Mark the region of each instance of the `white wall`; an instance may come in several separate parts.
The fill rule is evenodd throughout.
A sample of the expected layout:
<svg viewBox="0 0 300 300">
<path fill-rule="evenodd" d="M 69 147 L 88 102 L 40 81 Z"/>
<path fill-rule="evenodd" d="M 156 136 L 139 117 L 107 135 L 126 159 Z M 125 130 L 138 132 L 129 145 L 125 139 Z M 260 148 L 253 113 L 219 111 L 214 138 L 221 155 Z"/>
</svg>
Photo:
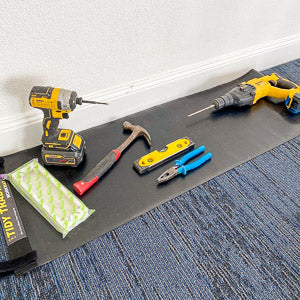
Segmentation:
<svg viewBox="0 0 300 300">
<path fill-rule="evenodd" d="M 299 9 L 299 2 L 295 0 L 254 0 L 250 1 L 234 0 L 111 0 L 103 1 L 95 0 L 65 1 L 54 0 L 40 1 L 36 0 L 18 1 L 0 1 L 0 138 L 12 139 L 12 145 L 0 146 L 0 154 L 7 154 L 39 143 L 41 113 L 28 106 L 28 95 L 32 85 L 48 85 L 76 90 L 80 95 L 89 98 L 117 99 L 109 108 L 103 107 L 92 108 L 96 115 L 91 115 L 82 109 L 77 111 L 66 126 L 76 129 L 83 129 L 121 116 L 140 109 L 226 81 L 253 67 L 262 68 L 281 63 L 299 57 L 300 26 Z M 191 80 L 181 80 L 188 71 L 187 79 L 197 71 L 202 74 L 190 87 Z M 172 93 L 173 87 L 168 85 L 173 77 L 181 78 L 176 84 L 177 93 Z M 134 93 L 154 89 L 150 94 L 138 94 L 144 98 L 135 99 Z M 86 122 L 79 124 L 77 119 L 84 116 L 91 117 Z M 217 67 L 219 72 L 204 73 Z M 226 69 L 219 68 L 222 63 L 231 67 Z M 17 130 L 19 135 L 18 140 L 13 140 Z M 166 86 L 157 90 L 157 85 Z M 28 139 L 28 132 L 34 132 Z M 86 109 L 91 112 L 89 105 Z"/>
</svg>

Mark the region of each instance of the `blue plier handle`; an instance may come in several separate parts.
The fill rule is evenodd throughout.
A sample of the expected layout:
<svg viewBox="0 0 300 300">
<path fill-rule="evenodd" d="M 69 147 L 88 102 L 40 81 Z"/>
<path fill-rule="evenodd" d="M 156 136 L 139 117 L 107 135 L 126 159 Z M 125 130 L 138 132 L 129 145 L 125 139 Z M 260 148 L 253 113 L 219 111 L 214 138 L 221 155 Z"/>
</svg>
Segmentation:
<svg viewBox="0 0 300 300">
<path fill-rule="evenodd" d="M 172 167 L 167 170 L 158 177 L 158 183 L 162 183 L 168 181 L 176 176 L 180 174 L 185 175 L 187 174 L 187 172 L 197 168 L 213 157 L 212 153 L 208 153 L 199 159 L 193 162 L 186 165 L 185 164 L 187 161 L 200 154 L 204 152 L 205 150 L 205 146 L 201 146 L 183 156 L 180 160 L 176 160 L 175 162 L 175 166 Z"/>
</svg>

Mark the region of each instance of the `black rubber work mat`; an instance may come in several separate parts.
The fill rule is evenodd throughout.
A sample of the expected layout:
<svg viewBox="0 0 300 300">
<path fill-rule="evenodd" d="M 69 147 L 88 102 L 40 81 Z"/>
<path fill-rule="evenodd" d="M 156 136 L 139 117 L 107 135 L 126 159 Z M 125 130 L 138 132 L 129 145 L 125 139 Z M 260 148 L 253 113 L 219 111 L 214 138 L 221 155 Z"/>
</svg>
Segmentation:
<svg viewBox="0 0 300 300">
<path fill-rule="evenodd" d="M 109 172 L 81 198 L 89 208 L 93 208 L 97 211 L 86 221 L 69 233 L 65 239 L 25 200 L 17 192 L 13 193 L 33 249 L 38 251 L 38 264 L 41 265 L 103 234 L 202 183 L 295 137 L 300 134 L 300 117 L 288 113 L 282 105 L 278 105 L 265 101 L 261 101 L 253 107 L 237 109 L 232 108 L 213 113 L 208 111 L 188 119 L 186 115 L 209 104 L 218 96 L 224 94 L 239 83 L 262 75 L 253 70 L 235 81 L 131 115 L 125 118 L 96 127 L 82 132 L 87 144 L 86 158 L 78 168 L 46 167 L 52 174 L 71 190 L 73 183 L 83 178 L 86 173 L 111 150 L 120 145 L 130 133 L 122 133 L 122 123 L 126 120 L 144 127 L 150 132 L 152 139 L 152 146 L 151 151 L 161 149 L 167 144 L 179 138 L 187 136 L 195 142 L 195 146 L 206 145 L 206 152 L 212 152 L 214 156 L 211 161 L 198 170 L 192 172 L 186 176 L 178 176 L 165 185 L 157 186 L 156 179 L 164 170 L 173 165 L 172 161 L 144 175 L 139 175 L 132 167 L 132 162 L 150 151 L 141 137 L 126 152 Z M 40 146 L 5 157 L 5 167 L 7 172 L 12 171 L 24 163 L 35 157 L 40 158 Z"/>
</svg>

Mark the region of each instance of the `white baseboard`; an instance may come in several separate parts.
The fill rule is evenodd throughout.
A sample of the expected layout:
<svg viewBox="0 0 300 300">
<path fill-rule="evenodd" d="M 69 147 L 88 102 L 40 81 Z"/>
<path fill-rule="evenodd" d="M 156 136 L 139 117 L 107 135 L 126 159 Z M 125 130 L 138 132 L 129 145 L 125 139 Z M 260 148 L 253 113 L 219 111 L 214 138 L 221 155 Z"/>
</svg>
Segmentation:
<svg viewBox="0 0 300 300">
<path fill-rule="evenodd" d="M 299 58 L 300 48 L 300 34 L 290 36 L 261 44 L 217 57 L 191 65 L 186 66 L 161 74 L 102 91 L 96 92 L 82 97 L 88 100 L 98 100 L 110 102 L 110 106 L 97 106 L 87 105 L 76 108 L 70 115 L 70 119 L 61 121 L 61 127 L 70 128 L 76 131 L 87 129 L 163 103 L 201 91 L 237 78 L 251 69 L 261 70 L 295 59 Z M 1 142 L 0 151 L 1 156 L 20 151 L 40 144 L 42 120 L 42 113 L 35 109 L 29 112 L 0 119 L 0 138 Z"/>
</svg>

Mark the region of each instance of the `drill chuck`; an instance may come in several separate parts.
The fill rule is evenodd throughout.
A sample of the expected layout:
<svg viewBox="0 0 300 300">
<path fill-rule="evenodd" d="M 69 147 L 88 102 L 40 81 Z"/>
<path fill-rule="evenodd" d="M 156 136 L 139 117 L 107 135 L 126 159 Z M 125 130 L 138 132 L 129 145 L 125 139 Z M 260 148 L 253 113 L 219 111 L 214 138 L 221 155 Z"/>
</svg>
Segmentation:
<svg viewBox="0 0 300 300">
<path fill-rule="evenodd" d="M 256 88 L 251 85 L 246 84 L 242 84 L 234 88 L 230 91 L 224 95 L 215 99 L 213 103 L 216 109 L 218 110 L 228 106 L 239 106 L 252 105 L 253 103 L 254 98 L 255 94 L 255 89 Z"/>
<path fill-rule="evenodd" d="M 77 96 L 76 101 L 75 103 L 79 105 L 82 105 L 83 101 L 82 97 L 78 97 Z"/>
<path fill-rule="evenodd" d="M 224 95 L 215 99 L 213 103 L 214 105 L 216 110 L 218 110 L 231 105 L 233 104 L 233 99 L 231 95 L 229 94 L 225 94 L 227 95 Z"/>
</svg>

